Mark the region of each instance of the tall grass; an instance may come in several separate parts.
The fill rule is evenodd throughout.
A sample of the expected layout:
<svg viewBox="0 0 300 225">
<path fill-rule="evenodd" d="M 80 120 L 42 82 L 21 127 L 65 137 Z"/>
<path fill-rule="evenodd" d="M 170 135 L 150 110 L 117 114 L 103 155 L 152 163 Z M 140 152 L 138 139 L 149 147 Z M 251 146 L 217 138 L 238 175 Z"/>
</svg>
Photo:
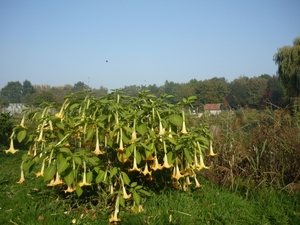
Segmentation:
<svg viewBox="0 0 300 225">
<path fill-rule="evenodd" d="M 271 187 L 256 189 L 250 189 L 242 185 L 232 192 L 225 186 L 218 185 L 204 179 L 200 182 L 204 188 L 193 190 L 190 192 L 181 192 L 166 187 L 158 191 L 152 192 L 152 196 L 142 202 L 144 211 L 140 213 L 134 213 L 126 207 L 121 213 L 122 224 L 138 225 L 143 224 L 155 225 L 166 224 L 236 224 L 298 224 L 300 221 L 300 196 L 299 192 L 289 194 L 285 191 L 279 191 Z M 109 224 L 107 222 L 111 212 L 111 208 L 103 208 L 103 200 L 100 192 L 95 191 L 89 195 L 83 196 L 79 198 L 73 195 L 63 195 L 63 188 L 52 188 L 46 187 L 42 179 L 37 179 L 29 176 L 23 185 L 16 184 L 19 178 L 19 159 L 11 155 L 5 155 L 1 150 L 0 155 L 0 224 L 73 224 Z"/>
</svg>

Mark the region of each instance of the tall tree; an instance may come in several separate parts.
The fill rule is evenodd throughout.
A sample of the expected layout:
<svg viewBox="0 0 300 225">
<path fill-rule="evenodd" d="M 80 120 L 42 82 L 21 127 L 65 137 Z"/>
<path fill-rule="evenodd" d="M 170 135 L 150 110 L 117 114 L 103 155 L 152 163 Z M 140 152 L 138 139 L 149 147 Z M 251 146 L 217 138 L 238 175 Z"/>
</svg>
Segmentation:
<svg viewBox="0 0 300 225">
<path fill-rule="evenodd" d="M 275 54 L 273 58 L 278 67 L 277 73 L 278 73 L 280 81 L 281 81 L 287 93 L 288 97 L 300 97 L 300 37 L 296 37 L 293 42 L 293 46 L 282 46 L 284 47 L 278 49 L 277 53 Z"/>
<path fill-rule="evenodd" d="M 250 78 L 247 83 L 247 89 L 248 95 L 247 102 L 249 107 L 259 109 L 257 108 L 261 108 L 266 91 L 267 87 L 268 80 L 267 79 L 254 77 L 255 78 Z"/>
<path fill-rule="evenodd" d="M 226 98 L 226 99 L 230 106 L 236 109 L 245 107 L 247 103 L 248 94 L 247 89 L 247 81 L 250 79 L 246 76 L 240 76 L 240 77 L 235 79 L 228 85 L 229 89 L 229 93 Z"/>
<path fill-rule="evenodd" d="M 8 84 L 4 87 L 1 90 L 1 96 L 2 98 L 6 98 L 10 103 L 19 103 L 21 102 L 22 94 L 22 84 L 18 81 L 15 82 L 11 81 L 13 82 L 8 82 Z"/>
</svg>

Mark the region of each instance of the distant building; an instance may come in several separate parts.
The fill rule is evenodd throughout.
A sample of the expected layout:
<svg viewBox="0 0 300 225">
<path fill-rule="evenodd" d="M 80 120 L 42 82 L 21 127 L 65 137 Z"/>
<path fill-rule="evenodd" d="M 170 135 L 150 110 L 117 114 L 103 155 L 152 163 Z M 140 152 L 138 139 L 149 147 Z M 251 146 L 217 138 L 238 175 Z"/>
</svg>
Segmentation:
<svg viewBox="0 0 300 225">
<path fill-rule="evenodd" d="M 207 112 L 208 112 L 213 115 L 217 115 L 221 113 L 221 104 L 206 104 L 204 108 L 204 111 Z"/>
<path fill-rule="evenodd" d="M 9 103 L 9 106 L 5 108 L 2 108 L 2 113 L 6 113 L 17 114 L 22 113 L 22 111 L 25 107 L 26 108 L 24 104 L 20 103 Z"/>
</svg>

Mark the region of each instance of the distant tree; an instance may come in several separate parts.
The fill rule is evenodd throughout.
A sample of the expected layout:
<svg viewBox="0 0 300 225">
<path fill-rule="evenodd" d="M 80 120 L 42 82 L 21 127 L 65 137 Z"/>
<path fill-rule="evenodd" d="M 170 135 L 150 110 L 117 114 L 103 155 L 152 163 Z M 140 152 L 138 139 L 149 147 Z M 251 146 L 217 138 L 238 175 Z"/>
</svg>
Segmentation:
<svg viewBox="0 0 300 225">
<path fill-rule="evenodd" d="M 253 77 L 255 78 L 250 78 L 247 83 L 247 89 L 248 95 L 247 102 L 249 107 L 258 109 L 259 107 L 260 109 L 263 102 L 267 87 L 268 80 L 261 78 Z"/>
<path fill-rule="evenodd" d="M 226 82 L 225 78 L 219 78 L 215 77 L 209 80 L 199 81 L 196 87 L 195 88 L 195 92 L 197 96 L 199 103 L 205 105 L 203 104 L 214 103 L 223 103 L 224 99 L 228 94 L 229 93 L 228 86 L 227 82 Z"/>
<path fill-rule="evenodd" d="M 227 95 L 226 99 L 230 106 L 231 107 L 236 109 L 245 107 L 247 103 L 248 94 L 247 89 L 247 81 L 250 79 L 246 76 L 240 76 L 240 77 L 235 79 L 230 83 L 228 85 L 229 90 L 229 94 Z"/>
<path fill-rule="evenodd" d="M 94 89 L 92 90 L 93 96 L 97 97 L 101 97 L 107 95 L 108 93 L 108 89 L 103 86 L 99 86 L 101 87 L 98 89 Z"/>
<path fill-rule="evenodd" d="M 44 90 L 46 91 L 43 91 L 39 93 L 37 92 L 32 95 L 32 99 L 31 102 L 33 106 L 38 106 L 43 103 L 57 103 L 55 96 L 52 91 L 48 90 Z"/>
<path fill-rule="evenodd" d="M 91 88 L 83 82 L 79 81 L 80 82 L 75 83 L 72 90 L 74 92 L 88 90 Z"/>
<path fill-rule="evenodd" d="M 32 94 L 36 92 L 35 88 L 34 87 L 31 83 L 30 81 L 26 80 L 23 82 L 22 91 L 22 96 L 24 96 L 28 94 Z"/>
<path fill-rule="evenodd" d="M 277 74 L 279 75 L 279 78 L 283 85 L 285 89 L 288 96 L 289 97 L 300 97 L 300 37 L 296 37 L 293 42 L 293 46 L 282 46 L 284 47 L 278 49 L 277 53 L 275 54 L 273 58 L 275 62 L 278 66 Z"/>
<path fill-rule="evenodd" d="M 15 82 L 11 81 L 13 82 L 8 82 L 8 84 L 4 87 L 1 90 L 1 96 L 2 98 L 6 98 L 10 103 L 19 103 L 21 102 L 22 94 L 22 84 L 18 81 Z"/>
<path fill-rule="evenodd" d="M 278 76 L 274 76 L 269 79 L 268 80 L 266 91 L 266 99 L 268 99 L 271 104 L 279 106 L 284 106 L 285 99 L 283 86 L 282 85 L 279 80 Z"/>
</svg>

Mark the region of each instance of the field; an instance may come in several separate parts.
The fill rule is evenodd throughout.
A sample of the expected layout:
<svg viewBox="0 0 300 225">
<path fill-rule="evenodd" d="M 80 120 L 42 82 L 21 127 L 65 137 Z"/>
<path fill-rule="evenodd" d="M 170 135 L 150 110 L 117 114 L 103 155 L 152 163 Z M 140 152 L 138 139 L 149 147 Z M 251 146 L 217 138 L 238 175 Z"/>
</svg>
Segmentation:
<svg viewBox="0 0 300 225">
<path fill-rule="evenodd" d="M 206 163 L 212 169 L 200 171 L 200 178 L 201 188 L 188 191 L 177 190 L 159 182 L 153 182 L 146 188 L 152 195 L 141 199 L 142 210 L 138 213 L 133 210 L 131 205 L 126 203 L 124 207 L 121 206 L 119 216 L 121 220 L 120 224 L 136 225 L 145 224 L 153 225 L 168 224 L 240 224 L 300 224 L 299 157 L 299 114 L 292 114 L 285 110 L 271 111 L 267 110 L 263 112 L 251 111 L 237 112 L 233 114 L 223 114 L 216 117 L 190 118 L 189 124 L 196 127 L 199 122 L 208 122 L 214 136 L 214 148 L 218 155 L 214 158 L 207 158 Z M 21 150 L 13 155 L 4 153 L 5 148 L 1 146 L 0 154 L 0 224 L 107 224 L 115 207 L 110 199 L 98 185 L 85 186 L 83 194 L 78 198 L 76 194 L 64 194 L 66 186 L 48 187 L 41 177 L 36 178 L 34 173 L 26 174 L 26 181 L 19 185 L 21 159 L 26 150 Z"/>
<path fill-rule="evenodd" d="M 120 216 L 122 220 L 121 224 L 158 224 L 269 224 L 278 224 L 282 225 L 287 224 L 299 224 L 300 220 L 300 193 L 288 193 L 285 191 L 276 190 L 271 187 L 253 190 L 242 186 L 233 191 L 226 187 L 215 185 L 204 179 L 201 183 L 203 187 L 188 193 L 166 188 L 154 193 L 142 203 L 144 210 L 142 213 L 132 213 L 128 208 L 121 212 Z M 78 199 L 75 195 L 64 195 L 61 188 L 56 188 L 46 187 L 42 179 L 37 179 L 33 177 L 29 177 L 23 184 L 16 184 L 19 178 L 20 168 L 20 158 L 15 155 L 7 155 L 1 150 L 0 155 L 0 224 L 109 224 L 107 222 L 111 212 L 109 208 L 103 208 L 103 204 L 106 200 L 101 198 L 101 194 L 88 196 L 83 196 Z"/>
</svg>

